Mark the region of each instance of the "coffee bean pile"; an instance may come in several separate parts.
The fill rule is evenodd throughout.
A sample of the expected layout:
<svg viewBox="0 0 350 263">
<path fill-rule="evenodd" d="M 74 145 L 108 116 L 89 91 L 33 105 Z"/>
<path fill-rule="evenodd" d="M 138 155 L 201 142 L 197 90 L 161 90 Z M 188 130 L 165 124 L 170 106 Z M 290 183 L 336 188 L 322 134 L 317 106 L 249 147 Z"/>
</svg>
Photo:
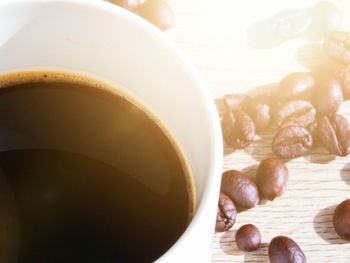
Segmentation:
<svg viewBox="0 0 350 263">
<path fill-rule="evenodd" d="M 344 100 L 350 99 L 350 34 L 345 32 L 332 32 L 325 41 L 324 47 L 328 55 L 342 66 L 333 71 L 311 72 L 299 72 L 291 73 L 281 80 L 278 88 L 266 95 L 253 97 L 242 94 L 229 94 L 224 96 L 222 101 L 225 106 L 225 111 L 222 122 L 223 137 L 226 144 L 234 149 L 241 149 L 246 147 L 254 141 L 255 134 L 264 131 L 269 127 L 275 130 L 275 134 L 272 144 L 272 151 L 278 156 L 284 159 L 291 159 L 306 155 L 319 141 L 329 153 L 340 156 L 347 156 L 350 152 L 350 125 L 347 119 L 337 114 L 340 107 Z M 342 65 L 348 63 L 349 65 Z"/>
<path fill-rule="evenodd" d="M 350 122 L 337 112 L 344 101 L 350 99 L 350 32 L 331 32 L 324 41 L 324 50 L 338 66 L 332 69 L 315 72 L 295 72 L 288 75 L 281 80 L 277 88 L 269 93 L 252 96 L 244 94 L 227 94 L 221 100 L 224 110 L 222 121 L 222 131 L 225 144 L 233 149 L 243 149 L 253 142 L 256 134 L 271 129 L 274 133 L 271 148 L 276 157 L 263 160 L 256 170 L 255 177 L 251 177 L 239 171 L 233 170 L 225 171 L 222 175 L 220 202 L 220 214 L 217 218 L 216 231 L 220 232 L 229 230 L 236 220 L 236 209 L 240 211 L 252 208 L 258 204 L 261 199 L 272 200 L 282 195 L 288 182 L 289 173 L 285 164 L 287 160 L 306 155 L 314 146 L 321 146 L 331 154 L 343 157 L 350 154 Z M 269 247 L 269 257 L 271 262 L 306 262 L 306 258 L 300 247 L 290 237 L 278 236 L 271 241 Z M 333 223 L 335 230 L 342 239 L 350 241 L 350 198 L 341 203 L 336 209 L 333 216 Z M 259 230 L 254 226 L 249 224 L 241 227 L 236 234 L 236 243 L 238 248 L 245 251 L 252 251 L 258 249 L 260 245 L 261 237 Z"/>
<path fill-rule="evenodd" d="M 229 170 L 223 173 L 221 184 L 221 190 L 219 198 L 219 206 L 217 211 L 216 232 L 223 232 L 229 230 L 235 223 L 237 214 L 237 210 L 241 211 L 255 207 L 261 199 L 269 200 L 273 200 L 283 194 L 287 186 L 289 175 L 288 169 L 282 160 L 275 158 L 269 158 L 260 162 L 256 170 L 255 177 L 249 176 L 241 171 Z M 261 242 L 261 235 L 256 226 L 248 224 L 241 227 L 236 234 L 236 243 L 238 248 L 244 251 L 253 251 L 259 249 Z M 286 257 L 295 257 L 294 252 L 298 255 L 304 255 L 296 243 L 289 238 L 286 243 L 285 251 L 278 251 Z M 269 254 L 272 262 L 282 262 L 280 261 L 272 261 L 273 258 L 280 258 L 279 254 L 276 256 L 276 250 L 273 246 Z M 288 245 L 292 246 L 289 249 Z"/>
<path fill-rule="evenodd" d="M 150 22 L 156 26 L 163 31 L 164 31 L 171 27 L 174 19 L 173 11 L 167 2 L 163 0 L 148 0 L 144 1 L 140 0 L 107 0 L 107 1 L 122 7 L 142 17 Z"/>
</svg>

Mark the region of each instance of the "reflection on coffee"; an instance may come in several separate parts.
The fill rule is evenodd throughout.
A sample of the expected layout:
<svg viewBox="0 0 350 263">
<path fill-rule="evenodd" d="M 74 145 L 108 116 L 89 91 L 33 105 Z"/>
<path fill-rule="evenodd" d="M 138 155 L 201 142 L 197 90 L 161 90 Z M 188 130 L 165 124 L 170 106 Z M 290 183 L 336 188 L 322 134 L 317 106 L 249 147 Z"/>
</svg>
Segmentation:
<svg viewBox="0 0 350 263">
<path fill-rule="evenodd" d="M 193 188 L 187 166 L 173 141 L 155 119 L 150 114 L 123 95 L 112 92 L 109 86 L 68 74 L 45 72 L 31 72 L 4 76 L 0 78 L 0 180 L 3 184 L 0 195 L 4 197 L 0 213 L 5 215 L 0 220 L 1 242 L 9 238 L 11 246 L 1 251 L 1 262 L 31 263 L 94 262 L 98 263 L 133 262 L 152 262 L 168 250 L 182 234 L 191 220 L 194 205 Z"/>
</svg>

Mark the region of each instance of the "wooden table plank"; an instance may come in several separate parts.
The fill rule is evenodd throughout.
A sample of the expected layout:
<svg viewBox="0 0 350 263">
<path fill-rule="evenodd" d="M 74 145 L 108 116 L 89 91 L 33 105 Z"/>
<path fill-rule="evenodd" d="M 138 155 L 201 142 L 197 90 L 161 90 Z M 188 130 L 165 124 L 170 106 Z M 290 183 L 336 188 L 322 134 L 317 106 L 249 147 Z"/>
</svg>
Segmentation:
<svg viewBox="0 0 350 263">
<path fill-rule="evenodd" d="M 243 1 L 231 0 L 169 0 L 175 11 L 176 22 L 173 28 L 167 33 L 190 57 L 206 79 L 213 98 L 218 98 L 226 93 L 245 92 L 260 86 L 278 82 L 286 74 L 295 71 L 305 71 L 330 62 L 324 54 L 320 42 L 312 42 L 305 36 L 294 39 L 274 48 L 264 49 L 251 48 L 247 42 L 247 30 L 254 22 L 269 17 L 282 10 L 297 8 L 305 8 L 313 5 L 318 1 L 306 0 L 283 1 L 279 0 L 247 0 Z M 309 262 L 350 262 L 350 244 L 344 242 L 339 239 L 332 228 L 331 219 L 334 206 L 350 195 L 350 157 L 336 158 L 326 153 L 320 148 L 307 156 L 290 161 L 287 165 L 290 170 L 290 181 L 286 193 L 280 198 L 239 214 L 233 230 L 222 234 L 216 234 L 213 243 L 213 251 L 212 262 L 268 262 L 267 251 L 268 243 L 275 235 L 288 235 L 298 242 L 307 256 Z M 243 169 L 257 165 L 259 161 L 271 155 L 271 133 L 266 133 L 245 150 L 229 152 L 225 155 L 223 169 Z M 257 252 L 243 253 L 238 250 L 234 241 L 234 235 L 239 226 L 246 223 L 252 223 L 258 226 L 262 233 L 264 245 Z M 343 20 L 340 28 L 350 32 L 350 0 L 333 1 L 342 10 Z M 350 101 L 341 107 L 341 111 L 350 121 Z"/>
</svg>

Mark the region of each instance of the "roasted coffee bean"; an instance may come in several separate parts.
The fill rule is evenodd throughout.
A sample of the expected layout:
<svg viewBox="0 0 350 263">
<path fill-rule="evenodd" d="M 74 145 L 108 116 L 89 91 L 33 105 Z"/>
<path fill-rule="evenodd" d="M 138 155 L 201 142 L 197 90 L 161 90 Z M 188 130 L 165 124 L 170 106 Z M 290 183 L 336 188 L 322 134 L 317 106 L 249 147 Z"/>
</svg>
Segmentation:
<svg viewBox="0 0 350 263">
<path fill-rule="evenodd" d="M 270 123 L 270 107 L 267 103 L 262 96 L 257 96 L 253 98 L 247 95 L 243 94 L 228 94 L 223 97 L 223 101 L 224 101 L 228 110 L 236 111 L 237 110 L 242 110 L 248 114 L 254 122 L 256 131 L 259 132 L 263 131 L 267 129 Z"/>
<path fill-rule="evenodd" d="M 339 82 L 340 85 L 342 89 L 344 98 L 346 100 L 350 99 L 350 67 L 345 67 L 336 72 L 335 76 Z"/>
<path fill-rule="evenodd" d="M 234 111 L 228 111 L 224 116 L 222 122 L 222 127 L 223 137 L 226 143 L 230 146 L 236 149 L 240 149 L 244 148 L 253 142 L 255 134 L 255 127 L 254 123 L 248 114 L 240 110 Z"/>
<path fill-rule="evenodd" d="M 338 81 L 334 77 L 326 75 L 318 76 L 315 89 L 313 96 L 312 102 L 316 109 L 318 115 L 331 115 L 336 114 L 338 110 L 343 101 L 343 96 L 342 89 Z"/>
<path fill-rule="evenodd" d="M 260 247 L 261 243 L 261 236 L 260 232 L 257 227 L 251 224 L 246 224 L 241 227 L 237 230 L 235 238 L 237 246 L 240 250 L 245 251 L 254 251 L 258 249 Z"/>
<path fill-rule="evenodd" d="M 252 179 L 238 171 L 234 170 L 228 170 L 222 174 L 221 191 L 223 192 L 231 198 L 238 209 L 248 209 L 253 207 L 257 205 L 259 201 L 259 195 L 257 187 L 255 183 Z"/>
<path fill-rule="evenodd" d="M 216 221 L 216 230 L 217 232 L 221 232 L 228 231 L 234 224 L 236 220 L 236 217 L 237 213 L 236 208 L 232 200 L 225 194 L 221 192 L 220 192 L 218 205 Z"/>
<path fill-rule="evenodd" d="M 109 0 L 107 1 L 122 7 L 131 11 L 135 10 L 141 3 L 141 0 Z"/>
<path fill-rule="evenodd" d="M 310 150 L 312 146 L 312 138 L 310 132 L 306 129 L 302 127 L 298 126 L 289 126 L 279 131 L 274 138 L 272 144 L 272 149 L 275 154 L 283 158 L 294 158 L 302 156 Z"/>
<path fill-rule="evenodd" d="M 286 103 L 282 106 L 277 114 L 276 119 L 277 126 L 282 129 L 286 127 L 294 125 L 299 126 L 306 128 L 311 128 L 315 121 L 316 110 L 310 103 L 304 100 L 294 100 Z"/>
<path fill-rule="evenodd" d="M 350 125 L 347 119 L 340 115 L 330 116 L 332 117 L 325 116 L 320 118 L 318 122 L 318 135 L 322 143 L 329 152 L 336 155 L 341 156 L 347 156 L 350 152 Z"/>
<path fill-rule="evenodd" d="M 252 117 L 256 127 L 257 131 L 260 132 L 265 130 L 269 127 L 270 123 L 271 116 L 270 115 L 270 109 L 269 105 L 265 104 L 256 104 L 255 107 L 255 113 L 256 114 L 252 113 Z"/>
<path fill-rule="evenodd" d="M 315 79 L 314 75 L 310 72 L 296 72 L 290 74 L 286 76 L 281 80 L 279 85 L 278 96 L 282 101 L 291 100 L 298 100 L 300 99 L 305 100 L 309 100 L 311 97 L 312 91 L 315 85 Z"/>
<path fill-rule="evenodd" d="M 347 241 L 350 241 L 350 199 L 347 199 L 338 205 L 335 210 L 333 216 L 333 222 L 334 228 L 338 235 L 343 239 Z"/>
<path fill-rule="evenodd" d="M 349 65 L 350 63 L 350 32 L 345 32 L 337 31 L 329 34 L 326 39 L 324 43 L 324 47 L 329 56 L 339 63 Z"/>
<path fill-rule="evenodd" d="M 236 94 L 226 94 L 223 98 L 224 101 L 226 105 L 227 109 L 232 111 L 241 110 L 243 104 L 248 104 L 251 102 L 252 98 L 247 95 L 238 93 Z"/>
<path fill-rule="evenodd" d="M 137 8 L 136 12 L 142 17 L 149 21 L 160 29 L 164 31 L 169 28 L 170 28 L 173 22 L 174 18 L 173 12 L 171 8 L 167 2 L 163 0 L 147 0 L 147 1 L 143 3 Z"/>
<path fill-rule="evenodd" d="M 303 252 L 297 243 L 296 243 L 291 239 L 285 236 L 277 236 L 271 240 L 268 251 L 269 257 L 271 263 L 306 263 L 307 261 L 305 254 Z"/>
<path fill-rule="evenodd" d="M 272 200 L 282 195 L 286 187 L 288 180 L 289 175 L 288 170 L 284 163 L 280 160 L 275 158 L 270 158 L 262 161 L 257 169 L 256 176 L 257 185 L 260 193 L 260 197 L 265 199 Z"/>
<path fill-rule="evenodd" d="M 245 99 L 243 103 L 242 107 L 244 111 L 248 113 L 248 114 L 252 119 L 255 125 L 255 128 L 257 132 L 262 132 L 266 130 L 269 127 L 271 118 L 270 113 L 270 107 L 267 103 L 259 102 L 258 99 L 250 99 L 252 100 Z"/>
</svg>

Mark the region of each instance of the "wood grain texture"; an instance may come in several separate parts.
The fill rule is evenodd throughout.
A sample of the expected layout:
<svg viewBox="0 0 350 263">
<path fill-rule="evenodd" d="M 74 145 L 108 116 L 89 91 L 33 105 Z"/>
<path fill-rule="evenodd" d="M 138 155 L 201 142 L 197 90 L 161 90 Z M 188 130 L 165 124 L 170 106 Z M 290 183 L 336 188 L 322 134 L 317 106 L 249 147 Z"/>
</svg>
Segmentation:
<svg viewBox="0 0 350 263">
<path fill-rule="evenodd" d="M 206 80 L 213 98 L 216 99 L 227 93 L 247 92 L 259 87 L 264 92 L 267 86 L 277 82 L 287 73 L 312 69 L 331 63 L 323 52 L 321 42 L 313 42 L 304 35 L 286 42 L 273 48 L 252 48 L 247 41 L 247 32 L 254 22 L 270 17 L 281 10 L 311 7 L 318 1 L 304 0 L 285 1 L 277 0 L 247 0 L 243 1 L 231 0 L 168 0 L 175 10 L 176 20 L 174 27 L 167 33 L 189 56 L 199 69 Z M 213 251 L 212 262 L 269 262 L 267 252 L 269 242 L 275 235 L 287 235 L 295 240 L 303 249 L 309 262 L 350 262 L 350 244 L 339 239 L 333 229 L 331 219 L 335 205 L 350 196 L 350 157 L 341 158 L 328 155 L 322 148 L 318 148 L 308 155 L 286 163 L 290 172 L 290 179 L 287 190 L 282 197 L 272 202 L 268 202 L 238 215 L 237 222 L 231 231 L 215 235 L 213 242 Z M 273 135 L 271 131 L 257 137 L 252 145 L 243 150 L 232 152 L 226 148 L 223 169 L 250 169 L 254 174 L 254 167 L 263 159 L 272 155 L 270 144 Z M 242 224 L 253 223 L 261 230 L 263 243 L 262 248 L 255 252 L 249 253 L 240 252 L 237 248 L 234 239 L 235 232 Z M 332 1 L 341 9 L 343 18 L 340 28 L 350 32 L 350 1 L 346 0 Z M 340 110 L 350 121 L 350 102 L 346 102 Z"/>
</svg>

